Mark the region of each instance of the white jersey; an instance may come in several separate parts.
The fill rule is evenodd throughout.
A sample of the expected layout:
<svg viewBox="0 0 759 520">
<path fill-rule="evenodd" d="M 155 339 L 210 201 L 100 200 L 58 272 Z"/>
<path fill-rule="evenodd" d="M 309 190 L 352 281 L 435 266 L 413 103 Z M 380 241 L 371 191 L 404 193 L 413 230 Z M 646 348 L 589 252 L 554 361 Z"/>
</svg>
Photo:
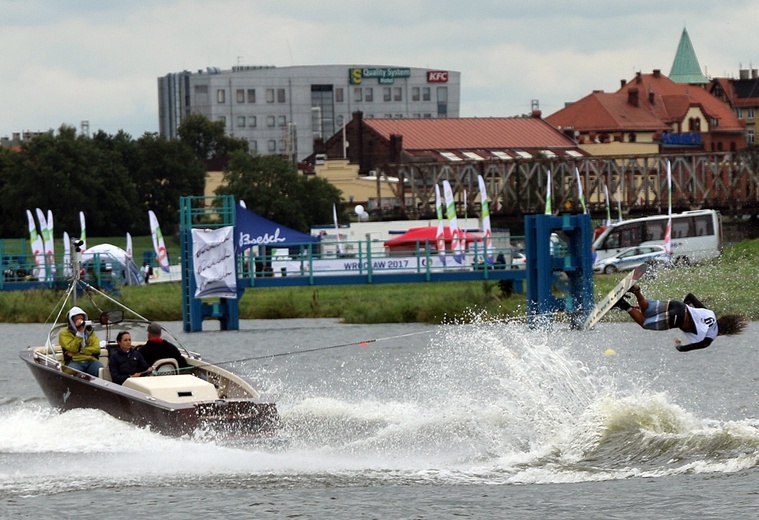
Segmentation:
<svg viewBox="0 0 759 520">
<path fill-rule="evenodd" d="M 687 332 L 683 331 L 685 336 L 693 343 L 697 343 L 706 338 L 713 340 L 718 336 L 718 329 L 716 316 L 714 312 L 708 309 L 702 308 L 695 308 L 690 306 L 686 306 L 696 329 L 696 333 Z"/>
</svg>

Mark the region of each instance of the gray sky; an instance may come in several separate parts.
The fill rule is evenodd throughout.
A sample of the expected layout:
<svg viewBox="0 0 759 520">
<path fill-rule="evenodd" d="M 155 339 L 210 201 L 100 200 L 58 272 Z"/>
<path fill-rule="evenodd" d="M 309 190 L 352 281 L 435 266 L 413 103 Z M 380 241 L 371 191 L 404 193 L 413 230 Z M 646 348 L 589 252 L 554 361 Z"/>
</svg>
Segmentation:
<svg viewBox="0 0 759 520">
<path fill-rule="evenodd" d="M 226 70 L 237 63 L 250 65 L 373 64 L 460 70 L 462 77 L 461 116 L 511 116 L 529 112 L 532 98 L 538 100 L 545 116 L 597 89 L 615 92 L 621 79 L 658 68 L 668 75 L 683 27 L 687 28 L 701 66 L 708 76 L 737 76 L 739 67 L 759 67 L 759 50 L 753 37 L 759 22 L 759 2 L 692 0 L 649 1 L 473 0 L 466 2 L 447 0 L 323 0 L 249 1 L 237 0 L 97 0 L 0 0 L 0 71 L 0 137 L 23 131 L 44 131 L 89 120 L 91 132 L 101 129 L 112 135 L 123 129 L 135 138 L 158 130 L 157 78 L 171 72 L 216 66 Z"/>
</svg>

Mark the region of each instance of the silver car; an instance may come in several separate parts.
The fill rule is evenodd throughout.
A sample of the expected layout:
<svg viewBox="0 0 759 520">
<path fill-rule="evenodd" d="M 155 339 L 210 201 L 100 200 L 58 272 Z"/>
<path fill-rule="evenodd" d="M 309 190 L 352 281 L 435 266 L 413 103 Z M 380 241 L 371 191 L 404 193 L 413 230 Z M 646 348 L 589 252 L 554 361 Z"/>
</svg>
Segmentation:
<svg viewBox="0 0 759 520">
<path fill-rule="evenodd" d="M 649 262 L 666 262 L 666 253 L 663 246 L 653 245 L 647 246 L 637 246 L 624 249 L 612 256 L 599 261 L 594 264 L 593 269 L 595 273 L 603 273 L 608 274 L 620 271 L 631 270 L 644 263 Z"/>
</svg>

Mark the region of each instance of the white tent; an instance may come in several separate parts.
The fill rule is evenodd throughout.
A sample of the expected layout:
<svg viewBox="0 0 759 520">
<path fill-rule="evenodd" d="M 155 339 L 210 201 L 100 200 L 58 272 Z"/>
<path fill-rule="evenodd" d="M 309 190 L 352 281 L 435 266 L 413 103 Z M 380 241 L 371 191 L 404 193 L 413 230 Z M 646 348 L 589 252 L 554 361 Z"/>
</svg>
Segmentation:
<svg viewBox="0 0 759 520">
<path fill-rule="evenodd" d="M 136 285 L 144 283 L 139 270 L 132 257 L 127 254 L 125 250 L 111 244 L 102 244 L 90 247 L 82 254 L 82 264 L 94 261 L 95 255 L 99 255 L 100 262 L 110 268 L 114 275 L 122 278 L 124 283 L 131 285 Z"/>
</svg>

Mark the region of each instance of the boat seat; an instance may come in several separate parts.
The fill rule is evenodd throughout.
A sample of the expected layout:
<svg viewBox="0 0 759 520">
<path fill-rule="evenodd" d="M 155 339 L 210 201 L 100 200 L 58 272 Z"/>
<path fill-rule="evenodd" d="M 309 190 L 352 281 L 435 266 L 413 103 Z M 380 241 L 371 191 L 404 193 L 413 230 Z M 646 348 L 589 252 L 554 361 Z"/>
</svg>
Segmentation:
<svg viewBox="0 0 759 520">
<path fill-rule="evenodd" d="M 98 373 L 98 377 L 105 380 L 110 381 L 112 381 L 110 371 L 108 367 L 100 367 Z"/>
<path fill-rule="evenodd" d="M 156 361 L 153 365 L 154 370 L 152 374 L 156 376 L 163 375 L 175 375 L 179 374 L 179 366 L 177 360 L 173 358 L 163 358 Z"/>
</svg>

